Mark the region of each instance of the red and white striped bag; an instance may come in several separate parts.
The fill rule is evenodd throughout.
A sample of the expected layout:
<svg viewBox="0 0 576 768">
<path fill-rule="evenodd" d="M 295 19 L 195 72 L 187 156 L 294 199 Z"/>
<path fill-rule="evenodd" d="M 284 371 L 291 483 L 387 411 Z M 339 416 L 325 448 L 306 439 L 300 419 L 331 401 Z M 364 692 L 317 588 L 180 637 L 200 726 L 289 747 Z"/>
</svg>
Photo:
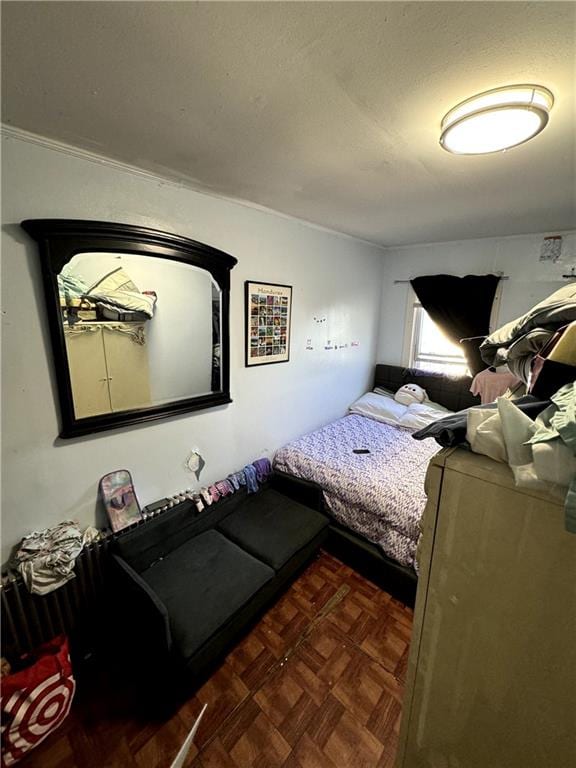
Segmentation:
<svg viewBox="0 0 576 768">
<path fill-rule="evenodd" d="M 13 766 L 30 750 L 39 744 L 63 722 L 70 710 L 75 690 L 75 682 L 72 672 L 67 638 L 62 635 L 41 646 L 35 655 L 37 659 L 31 666 L 2 678 L 0 700 L 2 720 L 1 733 L 2 755 L 2 766 Z"/>
</svg>

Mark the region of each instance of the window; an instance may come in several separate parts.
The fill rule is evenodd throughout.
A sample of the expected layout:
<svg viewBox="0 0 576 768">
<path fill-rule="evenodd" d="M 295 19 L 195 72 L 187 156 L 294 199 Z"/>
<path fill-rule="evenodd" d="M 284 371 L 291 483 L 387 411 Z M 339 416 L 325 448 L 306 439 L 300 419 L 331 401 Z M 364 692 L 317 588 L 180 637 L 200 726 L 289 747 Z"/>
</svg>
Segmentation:
<svg viewBox="0 0 576 768">
<path fill-rule="evenodd" d="M 432 371 L 457 375 L 468 374 L 467 362 L 460 346 L 450 341 L 443 333 L 437 324 L 433 322 L 428 314 L 417 301 L 414 305 L 412 339 L 410 354 L 410 366 L 416 368 Z"/>
</svg>

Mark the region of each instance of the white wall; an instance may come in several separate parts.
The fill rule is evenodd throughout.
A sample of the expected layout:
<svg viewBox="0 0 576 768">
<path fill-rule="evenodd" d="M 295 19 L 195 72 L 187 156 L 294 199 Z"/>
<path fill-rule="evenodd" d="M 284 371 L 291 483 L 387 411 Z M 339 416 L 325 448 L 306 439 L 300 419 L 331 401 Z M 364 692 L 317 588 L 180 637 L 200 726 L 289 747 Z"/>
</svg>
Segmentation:
<svg viewBox="0 0 576 768">
<path fill-rule="evenodd" d="M 104 474 L 119 467 L 131 470 L 141 505 L 194 484 L 182 465 L 192 445 L 199 447 L 207 462 L 201 481 L 205 485 L 263 455 L 268 455 L 291 438 L 344 414 L 347 405 L 370 385 L 376 353 L 382 271 L 382 250 L 273 214 L 201 194 L 115 167 L 10 136 L 3 139 L 3 348 L 2 560 L 24 534 L 71 517 L 84 525 L 95 522 L 98 479 Z M 228 406 L 73 440 L 59 440 L 55 387 L 36 247 L 18 225 L 22 219 L 47 217 L 94 219 L 138 224 L 185 235 L 230 253 L 240 261 L 232 273 L 231 312 L 231 389 L 234 402 Z M 245 369 L 243 286 L 246 279 L 291 284 L 294 288 L 290 363 Z M 329 352 L 321 345 L 306 351 L 306 342 L 317 328 L 313 317 L 326 317 L 326 337 L 348 347 Z"/>
<path fill-rule="evenodd" d="M 391 248 L 385 251 L 380 335 L 378 361 L 393 364 L 407 364 L 408 360 L 402 357 L 408 304 L 413 293 L 408 283 L 395 284 L 393 280 L 405 280 L 416 276 L 443 273 L 458 275 L 502 272 L 510 278 L 501 282 L 499 311 L 496 320 L 496 327 L 522 314 L 564 284 L 561 275 L 576 265 L 576 233 L 555 233 L 482 239 Z M 543 237 L 552 234 L 563 234 L 562 260 L 554 264 L 538 261 Z"/>
</svg>

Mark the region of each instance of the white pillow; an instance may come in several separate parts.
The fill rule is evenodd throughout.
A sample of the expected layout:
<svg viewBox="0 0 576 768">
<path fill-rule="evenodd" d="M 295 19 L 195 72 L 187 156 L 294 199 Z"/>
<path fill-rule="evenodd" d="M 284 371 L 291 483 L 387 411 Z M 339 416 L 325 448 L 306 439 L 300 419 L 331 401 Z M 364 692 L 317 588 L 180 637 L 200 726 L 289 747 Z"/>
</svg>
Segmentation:
<svg viewBox="0 0 576 768">
<path fill-rule="evenodd" d="M 398 425 L 400 420 L 408 409 L 407 406 L 398 403 L 394 400 L 393 396 L 378 394 L 374 392 L 368 392 L 351 405 L 349 409 L 351 413 L 359 414 L 377 421 L 395 425 Z"/>
<path fill-rule="evenodd" d="M 453 412 L 446 409 L 438 404 L 429 401 L 425 403 L 414 403 L 407 407 L 405 414 L 401 418 L 397 425 L 409 428 L 420 429 L 439 419 Z"/>
</svg>

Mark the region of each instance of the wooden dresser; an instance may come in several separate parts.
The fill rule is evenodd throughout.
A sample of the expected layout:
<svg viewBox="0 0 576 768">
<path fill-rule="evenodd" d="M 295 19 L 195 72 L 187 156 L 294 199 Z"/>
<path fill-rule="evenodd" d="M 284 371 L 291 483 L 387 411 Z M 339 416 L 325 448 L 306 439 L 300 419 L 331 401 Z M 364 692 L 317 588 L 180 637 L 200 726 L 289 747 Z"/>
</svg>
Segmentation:
<svg viewBox="0 0 576 768">
<path fill-rule="evenodd" d="M 426 480 L 428 497 L 420 555 L 420 571 L 397 768 L 573 768 L 576 764 L 576 535 L 565 532 L 562 499 L 516 487 L 509 467 L 460 449 L 446 449 L 431 460 Z"/>
</svg>

